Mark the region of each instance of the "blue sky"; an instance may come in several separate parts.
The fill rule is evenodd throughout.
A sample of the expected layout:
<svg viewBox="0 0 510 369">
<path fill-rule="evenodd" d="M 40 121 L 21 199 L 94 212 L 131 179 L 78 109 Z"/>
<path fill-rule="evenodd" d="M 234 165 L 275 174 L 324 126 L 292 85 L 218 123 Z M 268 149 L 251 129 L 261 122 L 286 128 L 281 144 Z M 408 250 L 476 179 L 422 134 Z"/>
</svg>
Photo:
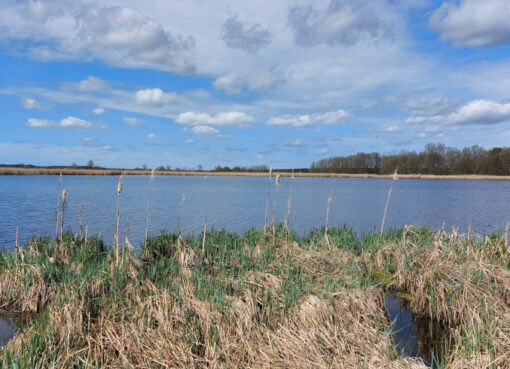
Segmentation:
<svg viewBox="0 0 510 369">
<path fill-rule="evenodd" d="M 72 1 L 35 1 L 3 0 L 0 17 L 0 163 L 30 163 L 39 165 L 84 164 L 89 160 L 106 167 L 165 166 L 187 168 L 263 164 L 275 167 L 308 167 L 311 162 L 325 157 L 372 151 L 388 154 L 406 150 L 422 150 L 427 142 L 441 142 L 458 148 L 477 144 L 486 147 L 510 145 L 510 2 L 506 0 L 468 0 L 450 1 L 414 0 L 312 0 L 242 2 L 217 0 L 126 1 L 94 0 Z"/>
</svg>

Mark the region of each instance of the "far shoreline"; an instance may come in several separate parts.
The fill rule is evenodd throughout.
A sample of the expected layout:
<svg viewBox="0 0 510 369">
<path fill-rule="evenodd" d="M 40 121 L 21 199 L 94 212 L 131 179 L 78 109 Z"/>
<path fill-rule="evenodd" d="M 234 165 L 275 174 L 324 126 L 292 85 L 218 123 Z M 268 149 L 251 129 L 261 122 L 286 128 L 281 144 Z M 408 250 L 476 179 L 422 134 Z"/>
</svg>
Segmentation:
<svg viewBox="0 0 510 369">
<path fill-rule="evenodd" d="M 96 169 L 76 168 L 29 168 L 7 167 L 0 167 L 0 175 L 78 175 L 101 176 L 136 175 L 151 175 L 151 170 Z M 273 171 L 273 176 L 278 175 L 284 177 L 319 178 L 392 178 L 394 174 L 372 174 L 368 173 L 362 174 L 334 173 L 303 173 L 281 172 L 277 171 Z M 447 179 L 470 180 L 510 180 L 510 176 L 484 175 L 471 174 L 459 175 L 442 175 L 420 174 L 399 174 L 399 179 Z M 237 172 L 181 171 L 155 171 L 154 175 L 181 176 L 234 176 L 257 177 L 265 177 L 269 176 L 269 172 Z"/>
</svg>

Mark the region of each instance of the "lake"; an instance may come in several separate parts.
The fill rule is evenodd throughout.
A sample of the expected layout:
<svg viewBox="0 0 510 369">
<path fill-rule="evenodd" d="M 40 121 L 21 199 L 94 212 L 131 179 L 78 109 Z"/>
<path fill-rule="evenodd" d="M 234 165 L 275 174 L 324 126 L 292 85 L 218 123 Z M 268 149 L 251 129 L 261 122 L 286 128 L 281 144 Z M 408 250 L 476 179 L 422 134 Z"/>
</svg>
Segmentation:
<svg viewBox="0 0 510 369">
<path fill-rule="evenodd" d="M 182 233 L 199 233 L 207 217 L 207 228 L 222 228 L 239 233 L 253 227 L 263 227 L 264 223 L 268 185 L 268 177 L 215 177 L 205 176 L 156 176 L 153 180 L 150 213 L 150 234 L 158 234 L 161 230 L 176 231 L 180 217 Z M 437 230 L 444 223 L 448 230 L 453 225 L 459 226 L 459 232 L 465 232 L 470 223 L 474 233 L 485 234 L 504 229 L 510 218 L 510 181 L 401 179 L 394 184 L 386 220 L 386 228 L 415 224 Z M 285 216 L 291 183 L 292 187 L 291 227 L 300 234 L 324 226 L 329 192 L 333 192 L 329 220 L 330 227 L 348 225 L 358 232 L 371 231 L 380 227 L 391 179 L 337 178 L 282 178 L 276 198 L 276 219 L 281 223 Z M 13 248 L 17 229 L 19 225 L 19 242 L 23 243 L 34 236 L 55 235 L 56 210 L 59 181 L 59 176 L 0 176 L 0 247 Z M 64 176 L 62 182 L 68 193 L 65 214 L 65 227 L 79 233 L 79 211 L 83 204 L 83 227 L 88 226 L 88 234 L 100 234 L 107 244 L 112 244 L 116 224 L 117 176 Z M 122 231 L 129 220 L 129 240 L 137 248 L 144 238 L 146 209 L 149 184 L 149 176 L 127 176 L 122 179 L 124 185 L 120 200 Z M 273 177 L 271 186 L 270 219 L 273 212 L 275 182 Z"/>
</svg>

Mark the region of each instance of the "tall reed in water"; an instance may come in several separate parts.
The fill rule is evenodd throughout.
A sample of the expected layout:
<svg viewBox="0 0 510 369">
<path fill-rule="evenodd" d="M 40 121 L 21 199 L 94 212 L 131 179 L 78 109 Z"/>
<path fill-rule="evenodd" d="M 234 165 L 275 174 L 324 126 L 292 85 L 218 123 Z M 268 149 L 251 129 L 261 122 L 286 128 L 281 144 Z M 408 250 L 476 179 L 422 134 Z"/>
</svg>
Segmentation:
<svg viewBox="0 0 510 369">
<path fill-rule="evenodd" d="M 286 232 L 286 238 L 288 238 L 289 230 L 289 223 L 291 211 L 292 200 L 292 196 L 294 176 L 294 170 L 292 170 L 292 174 L 289 186 L 289 196 L 288 200 L 286 213 L 284 223 L 285 228 Z"/>
<path fill-rule="evenodd" d="M 55 237 L 57 238 L 59 234 L 60 216 L 60 203 L 62 188 L 62 172 L 60 172 L 59 180 L 59 184 L 57 198 L 56 217 L 56 222 Z"/>
<path fill-rule="evenodd" d="M 267 193 L 266 200 L 265 219 L 264 232 L 266 231 L 267 227 L 268 218 L 269 204 L 270 191 L 272 178 L 272 168 L 270 165 L 269 174 L 268 188 Z"/>
<path fill-rule="evenodd" d="M 115 250 L 115 255 L 116 263 L 118 263 L 119 259 L 119 235 L 120 215 L 120 195 L 122 191 L 123 187 L 122 180 L 122 173 L 119 177 L 119 180 L 117 190 L 117 195 L 118 193 L 117 200 L 117 218 L 116 229 Z"/>
<path fill-rule="evenodd" d="M 67 197 L 67 192 L 64 188 L 62 191 L 61 210 L 61 227 L 60 234 L 61 240 L 63 236 L 64 222 L 64 214 Z"/>
<path fill-rule="evenodd" d="M 325 231 L 324 238 L 326 243 L 329 249 L 330 246 L 328 234 L 329 217 L 330 211 L 330 205 L 332 201 L 332 193 L 330 188 L 329 192 L 327 204 L 326 218 L 325 227 Z"/>
<path fill-rule="evenodd" d="M 390 186 L 384 212 L 382 221 L 381 225 L 380 234 L 382 235 L 384 230 L 385 220 L 389 203 L 394 183 L 398 180 L 398 177 L 397 168 L 395 168 L 395 171 L 392 178 L 392 182 Z"/>
<path fill-rule="evenodd" d="M 147 242 L 148 236 L 149 221 L 150 207 L 151 192 L 152 188 L 152 184 L 154 177 L 154 168 L 152 168 L 149 182 L 149 186 L 147 204 L 146 218 L 145 225 L 145 242 Z"/>
<path fill-rule="evenodd" d="M 280 184 L 280 175 L 276 175 L 275 180 L 275 193 L 273 203 L 273 212 L 271 221 L 273 233 L 273 237 L 275 235 L 275 231 L 276 213 L 276 207 L 277 203 L 278 191 Z"/>
</svg>

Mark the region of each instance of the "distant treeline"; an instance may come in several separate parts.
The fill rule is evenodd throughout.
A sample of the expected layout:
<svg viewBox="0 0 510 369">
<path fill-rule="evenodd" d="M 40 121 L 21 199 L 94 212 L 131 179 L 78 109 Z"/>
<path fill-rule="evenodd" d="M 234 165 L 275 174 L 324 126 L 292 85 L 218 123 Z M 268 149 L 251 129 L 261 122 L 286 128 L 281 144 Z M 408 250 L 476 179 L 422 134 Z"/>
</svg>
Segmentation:
<svg viewBox="0 0 510 369">
<path fill-rule="evenodd" d="M 477 145 L 465 148 L 461 150 L 453 147 L 448 147 L 441 143 L 437 144 L 429 143 L 421 153 L 405 151 L 395 155 L 381 155 L 377 153 L 358 153 L 350 156 L 334 157 L 320 160 L 311 164 L 310 172 L 337 173 L 358 173 L 391 174 L 397 167 L 400 174 L 425 174 L 444 175 L 467 174 L 510 175 L 510 147 L 494 148 L 487 150 Z"/>
<path fill-rule="evenodd" d="M 219 172 L 258 172 L 256 173 L 263 172 L 269 172 L 269 167 L 265 165 L 257 165 L 255 166 L 236 166 L 232 167 L 226 166 L 216 166 L 212 171 Z M 276 169 L 272 168 L 273 172 L 283 172 L 308 173 L 310 170 L 307 168 L 283 169 Z"/>
</svg>

